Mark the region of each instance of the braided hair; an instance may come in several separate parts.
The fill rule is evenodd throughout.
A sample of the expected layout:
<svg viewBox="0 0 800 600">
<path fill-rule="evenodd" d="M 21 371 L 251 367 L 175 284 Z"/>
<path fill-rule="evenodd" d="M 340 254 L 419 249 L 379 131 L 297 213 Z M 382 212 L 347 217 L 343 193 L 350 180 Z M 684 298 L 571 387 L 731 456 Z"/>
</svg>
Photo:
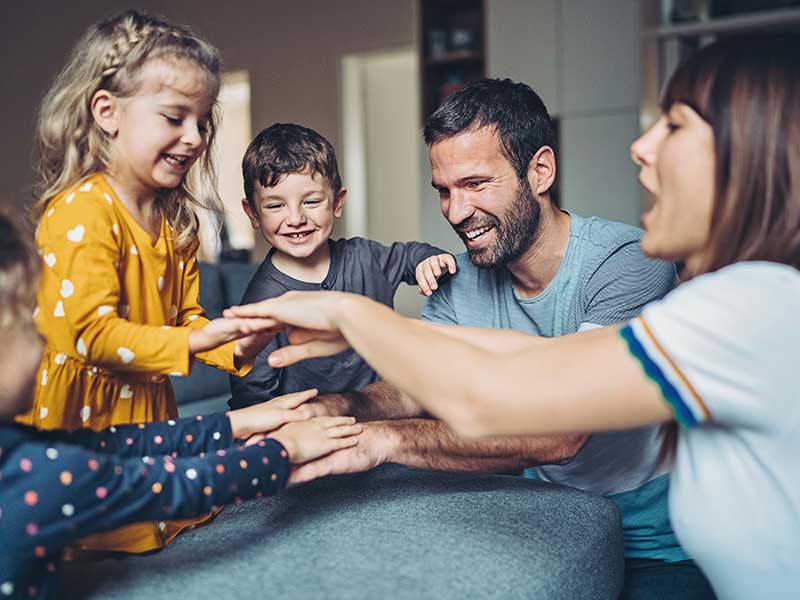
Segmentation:
<svg viewBox="0 0 800 600">
<path fill-rule="evenodd" d="M 150 60 L 189 61 L 205 72 L 215 97 L 219 89 L 221 61 L 218 50 L 186 28 L 174 25 L 161 18 L 132 10 L 117 15 L 93 25 L 77 43 L 68 60 L 42 101 L 38 116 L 36 135 L 36 150 L 39 182 L 35 190 L 36 199 L 32 207 L 32 215 L 37 221 L 51 199 L 91 174 L 106 170 L 110 163 L 108 135 L 94 120 L 91 111 L 91 101 L 97 91 L 103 89 L 120 98 L 133 96 L 139 88 L 141 68 Z M 176 188 L 159 190 L 155 204 L 175 233 L 175 247 L 184 250 L 196 239 L 198 225 L 193 207 L 201 207 L 209 210 L 218 223 L 222 215 L 211 151 L 218 119 L 215 106 L 207 131 L 207 150 L 190 173 L 191 177 Z M 193 188 L 197 186 L 202 194 L 201 199 Z M 196 186 L 188 183 L 194 178 Z"/>
</svg>

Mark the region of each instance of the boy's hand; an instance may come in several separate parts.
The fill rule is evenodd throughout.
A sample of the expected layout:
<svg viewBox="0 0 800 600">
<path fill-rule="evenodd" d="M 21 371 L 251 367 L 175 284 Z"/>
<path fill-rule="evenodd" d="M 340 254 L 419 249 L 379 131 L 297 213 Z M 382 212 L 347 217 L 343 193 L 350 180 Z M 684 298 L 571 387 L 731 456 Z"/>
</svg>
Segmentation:
<svg viewBox="0 0 800 600">
<path fill-rule="evenodd" d="M 344 448 L 355 446 L 358 441 L 357 435 L 362 432 L 362 426 L 356 423 L 354 417 L 316 417 L 306 421 L 288 423 L 276 431 L 270 433 L 268 437 L 275 439 L 283 445 L 289 456 L 290 464 L 295 465 L 302 464 Z"/>
<path fill-rule="evenodd" d="M 420 294 L 430 296 L 438 287 L 437 279 L 447 272 L 451 274 L 456 274 L 456 264 L 455 257 L 447 253 L 429 257 L 418 264 L 415 272 Z"/>
<path fill-rule="evenodd" d="M 247 440 L 247 445 L 260 441 L 268 434 L 287 423 L 306 420 L 314 416 L 314 412 L 302 404 L 316 396 L 318 392 L 316 389 L 311 389 L 276 397 L 268 401 L 237 410 L 230 411 L 226 414 L 229 417 L 234 438 Z"/>
</svg>

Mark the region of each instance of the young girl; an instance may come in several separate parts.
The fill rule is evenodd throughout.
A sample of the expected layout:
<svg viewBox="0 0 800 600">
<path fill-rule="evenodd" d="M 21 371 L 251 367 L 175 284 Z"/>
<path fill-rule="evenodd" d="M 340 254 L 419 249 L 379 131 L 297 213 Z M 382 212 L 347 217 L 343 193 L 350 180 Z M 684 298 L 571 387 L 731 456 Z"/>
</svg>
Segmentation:
<svg viewBox="0 0 800 600">
<path fill-rule="evenodd" d="M 243 338 L 250 331 L 244 321 L 206 320 L 198 303 L 197 222 L 192 207 L 201 205 L 186 178 L 192 166 L 205 185 L 202 189 L 204 204 L 219 213 L 208 149 L 215 135 L 214 107 L 219 87 L 220 60 L 216 49 L 184 29 L 132 11 L 94 25 L 80 41 L 41 105 L 38 127 L 40 194 L 33 211 L 39 222 L 37 242 L 45 264 L 37 300 L 36 322 L 48 338 L 35 387 L 33 408 L 18 421 L 43 429 L 105 428 L 112 425 L 177 417 L 176 401 L 166 375 L 187 375 L 195 359 L 239 375 L 246 373 L 265 339 L 256 335 Z M 82 542 L 81 548 L 141 552 L 164 546 L 185 524 L 143 524 Z"/>
<path fill-rule="evenodd" d="M 283 347 L 271 356 L 270 364 L 283 366 L 302 358 L 340 351 L 348 343 L 383 376 L 460 431 L 469 434 L 541 434 L 630 428 L 662 421 L 682 426 L 667 448 L 675 451 L 669 501 L 671 521 L 682 545 L 706 573 L 719 598 L 797 598 L 800 581 L 800 413 L 797 350 L 800 340 L 800 129 L 800 37 L 796 33 L 726 38 L 704 49 L 678 69 L 665 88 L 661 119 L 631 147 L 643 185 L 657 197 L 654 207 L 643 216 L 642 249 L 651 256 L 684 261 L 690 279 L 628 324 L 550 340 L 507 331 L 436 327 L 407 320 L 362 297 L 335 293 L 294 293 L 229 313 L 270 317 L 307 329 L 290 335 L 297 345 Z M 446 368 L 431 369 L 445 360 Z"/>
<path fill-rule="evenodd" d="M 63 546 L 76 537 L 137 521 L 195 516 L 223 503 L 276 493 L 285 486 L 291 466 L 354 444 L 359 427 L 351 418 L 319 418 L 309 420 L 299 405 L 314 394 L 307 391 L 230 413 L 141 425 L 116 426 L 103 431 L 43 432 L 11 422 L 14 416 L 29 407 L 32 388 L 38 383 L 35 376 L 41 356 L 42 342 L 31 317 L 39 265 L 35 252 L 6 218 L 0 216 L 0 334 L 5 342 L 0 347 L 0 597 L 58 598 L 57 579 Z M 234 446 L 233 438 L 250 439 L 250 446 Z"/>
</svg>

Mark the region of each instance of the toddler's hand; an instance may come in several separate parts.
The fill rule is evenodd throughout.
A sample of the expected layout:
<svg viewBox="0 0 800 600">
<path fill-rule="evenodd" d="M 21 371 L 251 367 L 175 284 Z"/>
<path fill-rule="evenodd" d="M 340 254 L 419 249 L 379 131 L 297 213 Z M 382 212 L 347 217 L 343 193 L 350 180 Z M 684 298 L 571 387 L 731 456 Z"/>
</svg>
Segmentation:
<svg viewBox="0 0 800 600">
<path fill-rule="evenodd" d="M 429 257 L 418 264 L 415 272 L 420 294 L 430 296 L 438 287 L 437 279 L 447 272 L 451 274 L 456 274 L 456 262 L 454 256 L 447 253 Z"/>
<path fill-rule="evenodd" d="M 316 389 L 311 389 L 276 397 L 266 402 L 257 404 L 241 409 L 230 411 L 226 414 L 230 420 L 234 438 L 247 440 L 248 445 L 261 440 L 269 433 L 290 422 L 306 420 L 313 416 L 313 411 L 302 405 L 307 401 L 316 396 L 318 392 Z"/>
<path fill-rule="evenodd" d="M 288 423 L 276 431 L 270 433 L 268 437 L 275 439 L 281 443 L 287 451 L 291 465 L 302 464 L 341 449 L 357 445 L 357 436 L 362 430 L 362 426 L 356 423 L 354 417 L 316 417 L 306 421 Z"/>
</svg>

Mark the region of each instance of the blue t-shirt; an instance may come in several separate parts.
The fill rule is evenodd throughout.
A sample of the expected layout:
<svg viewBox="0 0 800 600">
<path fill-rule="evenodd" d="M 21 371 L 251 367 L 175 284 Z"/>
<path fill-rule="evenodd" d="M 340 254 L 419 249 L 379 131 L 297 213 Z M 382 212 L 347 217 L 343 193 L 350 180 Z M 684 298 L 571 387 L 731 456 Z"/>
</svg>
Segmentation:
<svg viewBox="0 0 800 600">
<path fill-rule="evenodd" d="M 466 253 L 457 256 L 458 272 L 427 301 L 421 317 L 432 322 L 480 327 L 513 329 L 547 337 L 556 337 L 625 321 L 638 315 L 647 303 L 663 297 L 677 282 L 673 263 L 645 258 L 639 244 L 642 231 L 634 226 L 571 214 L 569 241 L 563 258 L 554 278 L 541 293 L 531 299 L 520 299 L 515 291 L 510 273 L 505 267 L 483 269 L 473 266 Z M 660 434 L 658 425 L 628 431 L 600 433 L 591 436 L 573 459 L 564 464 L 540 466 L 526 470 L 527 476 L 567 485 L 604 495 L 616 501 L 621 510 L 627 556 L 672 561 L 687 559 L 670 526 L 667 505 L 669 477 L 658 465 Z"/>
</svg>

